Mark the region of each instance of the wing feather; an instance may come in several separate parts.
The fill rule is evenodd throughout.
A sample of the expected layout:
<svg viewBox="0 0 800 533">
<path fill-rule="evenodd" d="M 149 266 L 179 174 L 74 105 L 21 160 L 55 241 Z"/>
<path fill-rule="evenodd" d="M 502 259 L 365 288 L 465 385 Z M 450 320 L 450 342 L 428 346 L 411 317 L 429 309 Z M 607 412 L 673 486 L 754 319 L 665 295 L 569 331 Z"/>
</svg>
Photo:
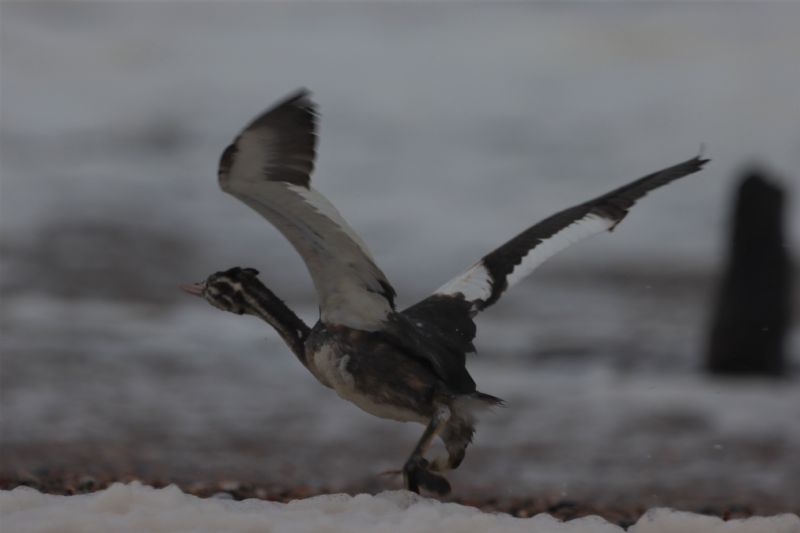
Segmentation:
<svg viewBox="0 0 800 533">
<path fill-rule="evenodd" d="M 448 296 L 466 300 L 471 306 L 472 315 L 496 302 L 506 289 L 529 275 L 546 260 L 572 244 L 596 234 L 611 230 L 624 219 L 631 207 L 648 192 L 677 179 L 699 171 L 707 161 L 697 157 L 646 176 L 592 200 L 564 210 L 553 215 L 527 229 L 484 257 L 464 272 L 446 283 L 434 292 L 434 297 Z"/>
<path fill-rule="evenodd" d="M 331 203 L 310 185 L 310 175 L 314 168 L 316 140 L 316 110 L 308 92 L 303 89 L 256 118 L 222 154 L 219 170 L 219 182 L 222 189 L 243 202 L 265 218 L 285 236 L 302 257 L 312 278 L 319 298 L 322 322 L 366 330 L 379 329 L 394 307 L 394 292 L 386 277 L 375 263 L 365 244 Z"/>
</svg>

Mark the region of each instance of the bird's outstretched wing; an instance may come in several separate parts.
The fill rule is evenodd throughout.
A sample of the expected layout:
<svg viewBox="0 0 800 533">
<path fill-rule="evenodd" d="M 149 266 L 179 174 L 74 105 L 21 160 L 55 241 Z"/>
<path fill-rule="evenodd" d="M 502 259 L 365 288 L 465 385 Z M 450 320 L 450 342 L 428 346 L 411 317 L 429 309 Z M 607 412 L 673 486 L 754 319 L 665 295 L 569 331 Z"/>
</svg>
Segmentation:
<svg viewBox="0 0 800 533">
<path fill-rule="evenodd" d="M 444 327 L 452 328 L 455 324 L 464 338 L 459 341 L 467 347 L 475 332 L 471 319 L 477 313 L 496 302 L 506 289 L 532 273 L 539 265 L 558 252 L 579 241 L 604 231 L 611 230 L 624 219 L 631 207 L 648 192 L 680 178 L 699 171 L 708 160 L 698 157 L 692 159 L 641 178 L 592 200 L 561 211 L 535 224 L 484 257 L 464 272 L 446 283 L 426 299 L 403 312 L 413 318 L 424 318 L 434 322 L 446 320 Z"/>
<path fill-rule="evenodd" d="M 257 117 L 222 154 L 218 175 L 220 187 L 252 208 L 276 227 L 290 242 L 302 257 L 312 277 L 319 299 L 321 320 L 328 324 L 337 324 L 364 330 L 378 329 L 394 307 L 395 292 L 382 272 L 377 266 L 364 243 L 329 201 L 310 185 L 310 175 L 314 168 L 317 112 L 307 90 L 300 90 Z"/>
</svg>

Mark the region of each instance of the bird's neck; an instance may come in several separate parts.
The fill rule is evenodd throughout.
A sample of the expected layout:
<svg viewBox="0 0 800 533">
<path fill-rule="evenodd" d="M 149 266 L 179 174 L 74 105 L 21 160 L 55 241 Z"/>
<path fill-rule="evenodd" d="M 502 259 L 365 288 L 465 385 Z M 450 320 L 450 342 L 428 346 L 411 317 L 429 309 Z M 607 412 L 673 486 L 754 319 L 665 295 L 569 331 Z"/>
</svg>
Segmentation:
<svg viewBox="0 0 800 533">
<path fill-rule="evenodd" d="M 245 293 L 248 305 L 248 313 L 258 317 L 269 323 L 279 334 L 305 367 L 306 361 L 304 343 L 311 329 L 278 297 L 258 280 L 254 280 L 247 285 Z"/>
</svg>

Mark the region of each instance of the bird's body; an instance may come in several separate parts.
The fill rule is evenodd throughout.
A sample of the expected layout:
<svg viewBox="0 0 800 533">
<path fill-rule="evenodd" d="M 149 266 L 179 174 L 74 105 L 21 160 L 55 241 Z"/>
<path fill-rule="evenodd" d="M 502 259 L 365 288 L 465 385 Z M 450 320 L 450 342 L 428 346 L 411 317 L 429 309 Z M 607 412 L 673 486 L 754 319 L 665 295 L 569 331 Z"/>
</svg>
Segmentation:
<svg viewBox="0 0 800 533">
<path fill-rule="evenodd" d="M 495 302 L 508 287 L 530 274 L 543 261 L 574 242 L 615 227 L 625 217 L 630 207 L 650 190 L 697 171 L 707 162 L 698 157 L 644 177 L 595 199 L 560 212 L 531 227 L 487 255 L 419 303 L 399 312 L 394 305 L 395 291 L 360 238 L 331 204 L 309 184 L 315 156 L 315 108 L 306 91 L 301 91 L 256 118 L 223 153 L 218 174 L 221 188 L 254 209 L 286 236 L 307 264 L 319 298 L 321 318 L 311 329 L 259 280 L 254 269 L 237 267 L 211 275 L 205 282 L 184 287 L 188 292 L 202 296 L 218 308 L 235 313 L 256 315 L 272 325 L 304 366 L 324 385 L 371 415 L 393 420 L 420 422 L 427 427 L 403 469 L 407 489 L 418 491 L 420 487 L 444 494 L 450 486 L 440 472 L 459 466 L 474 432 L 476 412 L 503 403 L 500 399 L 478 391 L 466 367 L 467 354 L 474 351 L 475 315 Z M 445 443 L 448 456 L 429 462 L 422 457 L 436 435 Z"/>
<path fill-rule="evenodd" d="M 411 421 L 424 423 L 432 414 L 433 396 L 437 383 L 436 376 L 423 364 L 407 356 L 387 339 L 378 334 L 344 327 L 327 327 L 320 323 L 314 328 L 306 344 L 309 370 L 322 384 L 331 388 L 342 398 L 349 401 L 368 413 L 382 418 L 405 422 Z M 380 383 L 375 382 L 376 376 L 381 376 Z"/>
</svg>

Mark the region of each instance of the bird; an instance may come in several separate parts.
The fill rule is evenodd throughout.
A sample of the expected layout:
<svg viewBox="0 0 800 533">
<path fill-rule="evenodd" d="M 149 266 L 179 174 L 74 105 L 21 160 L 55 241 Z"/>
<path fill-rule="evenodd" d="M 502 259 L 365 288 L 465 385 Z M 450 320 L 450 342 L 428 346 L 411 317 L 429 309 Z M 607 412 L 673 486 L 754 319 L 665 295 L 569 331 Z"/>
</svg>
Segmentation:
<svg viewBox="0 0 800 533">
<path fill-rule="evenodd" d="M 416 304 L 399 311 L 395 304 L 396 292 L 363 241 L 332 204 L 312 186 L 310 177 L 315 167 L 318 112 L 308 89 L 299 89 L 256 117 L 222 153 L 217 171 L 220 189 L 246 204 L 273 225 L 299 253 L 311 277 L 319 303 L 319 320 L 310 327 L 260 281 L 258 269 L 237 267 L 213 273 L 202 282 L 182 285 L 182 289 L 224 311 L 258 317 L 273 327 L 299 361 L 323 385 L 369 414 L 391 420 L 422 423 L 424 431 L 400 470 L 406 490 L 444 495 L 452 490 L 445 473 L 460 466 L 474 434 L 478 414 L 504 403 L 501 398 L 479 391 L 466 366 L 466 355 L 475 352 L 476 316 L 499 300 L 506 290 L 533 272 L 540 264 L 569 245 L 614 228 L 624 219 L 631 207 L 647 193 L 680 178 L 698 172 L 709 160 L 701 155 L 636 180 L 593 199 L 558 212 L 533 225 L 489 253 Z M 444 442 L 445 454 L 430 460 L 425 456 L 435 437 Z"/>
</svg>

